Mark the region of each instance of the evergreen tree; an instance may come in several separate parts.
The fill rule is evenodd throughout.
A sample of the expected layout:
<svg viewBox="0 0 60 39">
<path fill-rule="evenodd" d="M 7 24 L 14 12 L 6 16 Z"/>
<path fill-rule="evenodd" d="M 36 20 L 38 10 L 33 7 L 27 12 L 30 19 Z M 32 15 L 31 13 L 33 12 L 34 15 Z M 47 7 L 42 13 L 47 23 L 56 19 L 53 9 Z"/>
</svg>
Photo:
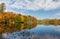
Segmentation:
<svg viewBox="0 0 60 39">
<path fill-rule="evenodd" d="M 5 5 L 5 3 L 1 3 L 0 8 L 0 13 L 4 13 Z"/>
</svg>

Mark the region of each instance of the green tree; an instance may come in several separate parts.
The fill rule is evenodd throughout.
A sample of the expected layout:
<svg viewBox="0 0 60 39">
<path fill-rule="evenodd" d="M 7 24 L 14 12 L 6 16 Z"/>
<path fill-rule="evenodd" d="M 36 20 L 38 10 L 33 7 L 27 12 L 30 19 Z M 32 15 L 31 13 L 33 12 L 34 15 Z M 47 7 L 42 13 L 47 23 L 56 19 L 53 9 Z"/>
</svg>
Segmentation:
<svg viewBox="0 0 60 39">
<path fill-rule="evenodd" d="M 4 13 L 5 5 L 5 3 L 1 3 L 0 8 L 0 13 Z"/>
</svg>

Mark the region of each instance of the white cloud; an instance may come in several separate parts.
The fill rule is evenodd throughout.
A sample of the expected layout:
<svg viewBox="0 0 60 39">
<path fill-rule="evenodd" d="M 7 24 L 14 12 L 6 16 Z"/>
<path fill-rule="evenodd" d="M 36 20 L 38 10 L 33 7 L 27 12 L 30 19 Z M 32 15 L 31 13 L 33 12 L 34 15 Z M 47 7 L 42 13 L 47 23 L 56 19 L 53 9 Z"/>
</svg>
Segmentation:
<svg viewBox="0 0 60 39">
<path fill-rule="evenodd" d="M 55 13 L 51 18 L 52 18 L 55 19 L 53 18 L 60 19 L 60 11 L 59 13 Z"/>
<path fill-rule="evenodd" d="M 59 0 L 54 2 L 53 0 L 35 0 L 31 2 L 32 1 L 26 0 L 11 0 L 13 1 L 9 0 L 4 0 L 0 1 L 1 2 L 5 2 L 8 8 L 9 7 L 20 9 L 33 10 L 37 10 L 41 9 L 48 10 L 59 8 L 60 8 L 60 1 Z M 15 1 L 14 4 L 8 5 L 13 2 L 14 1 Z"/>
<path fill-rule="evenodd" d="M 56 13 L 56 14 L 53 15 L 55 16 L 60 16 L 60 13 Z"/>
</svg>

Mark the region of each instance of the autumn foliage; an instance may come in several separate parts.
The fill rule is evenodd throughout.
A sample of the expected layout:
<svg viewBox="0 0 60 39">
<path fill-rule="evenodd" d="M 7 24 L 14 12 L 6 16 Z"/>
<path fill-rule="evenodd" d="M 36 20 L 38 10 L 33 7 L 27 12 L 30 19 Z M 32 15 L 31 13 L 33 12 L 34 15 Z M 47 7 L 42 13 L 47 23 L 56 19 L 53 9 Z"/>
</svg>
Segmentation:
<svg viewBox="0 0 60 39">
<path fill-rule="evenodd" d="M 36 22 L 37 22 L 36 18 L 29 16 L 25 16 L 20 14 L 16 14 L 12 12 L 3 12 L 5 13 L 1 13 L 0 16 L 0 26 L 1 24 L 0 28 L 0 32 L 3 33 L 10 33 L 23 30 L 25 29 L 29 29 L 33 28 L 37 25 Z M 31 20 L 32 22 L 33 23 L 30 22 Z M 31 26 L 31 27 L 30 28 L 30 26 Z"/>
</svg>

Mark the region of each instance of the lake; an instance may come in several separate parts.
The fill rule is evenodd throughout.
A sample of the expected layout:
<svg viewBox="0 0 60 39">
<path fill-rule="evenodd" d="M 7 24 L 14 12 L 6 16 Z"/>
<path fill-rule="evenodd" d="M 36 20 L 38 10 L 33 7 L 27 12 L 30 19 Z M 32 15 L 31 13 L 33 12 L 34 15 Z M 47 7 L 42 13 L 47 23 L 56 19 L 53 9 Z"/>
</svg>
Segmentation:
<svg viewBox="0 0 60 39">
<path fill-rule="evenodd" d="M 10 34 L 6 34 L 6 33 L 3 34 L 3 38 L 10 39 L 59 39 L 60 37 L 60 25 L 56 26 L 52 25 L 37 25 L 36 27 L 29 30 L 23 30 L 18 32 L 14 32 Z"/>
</svg>

